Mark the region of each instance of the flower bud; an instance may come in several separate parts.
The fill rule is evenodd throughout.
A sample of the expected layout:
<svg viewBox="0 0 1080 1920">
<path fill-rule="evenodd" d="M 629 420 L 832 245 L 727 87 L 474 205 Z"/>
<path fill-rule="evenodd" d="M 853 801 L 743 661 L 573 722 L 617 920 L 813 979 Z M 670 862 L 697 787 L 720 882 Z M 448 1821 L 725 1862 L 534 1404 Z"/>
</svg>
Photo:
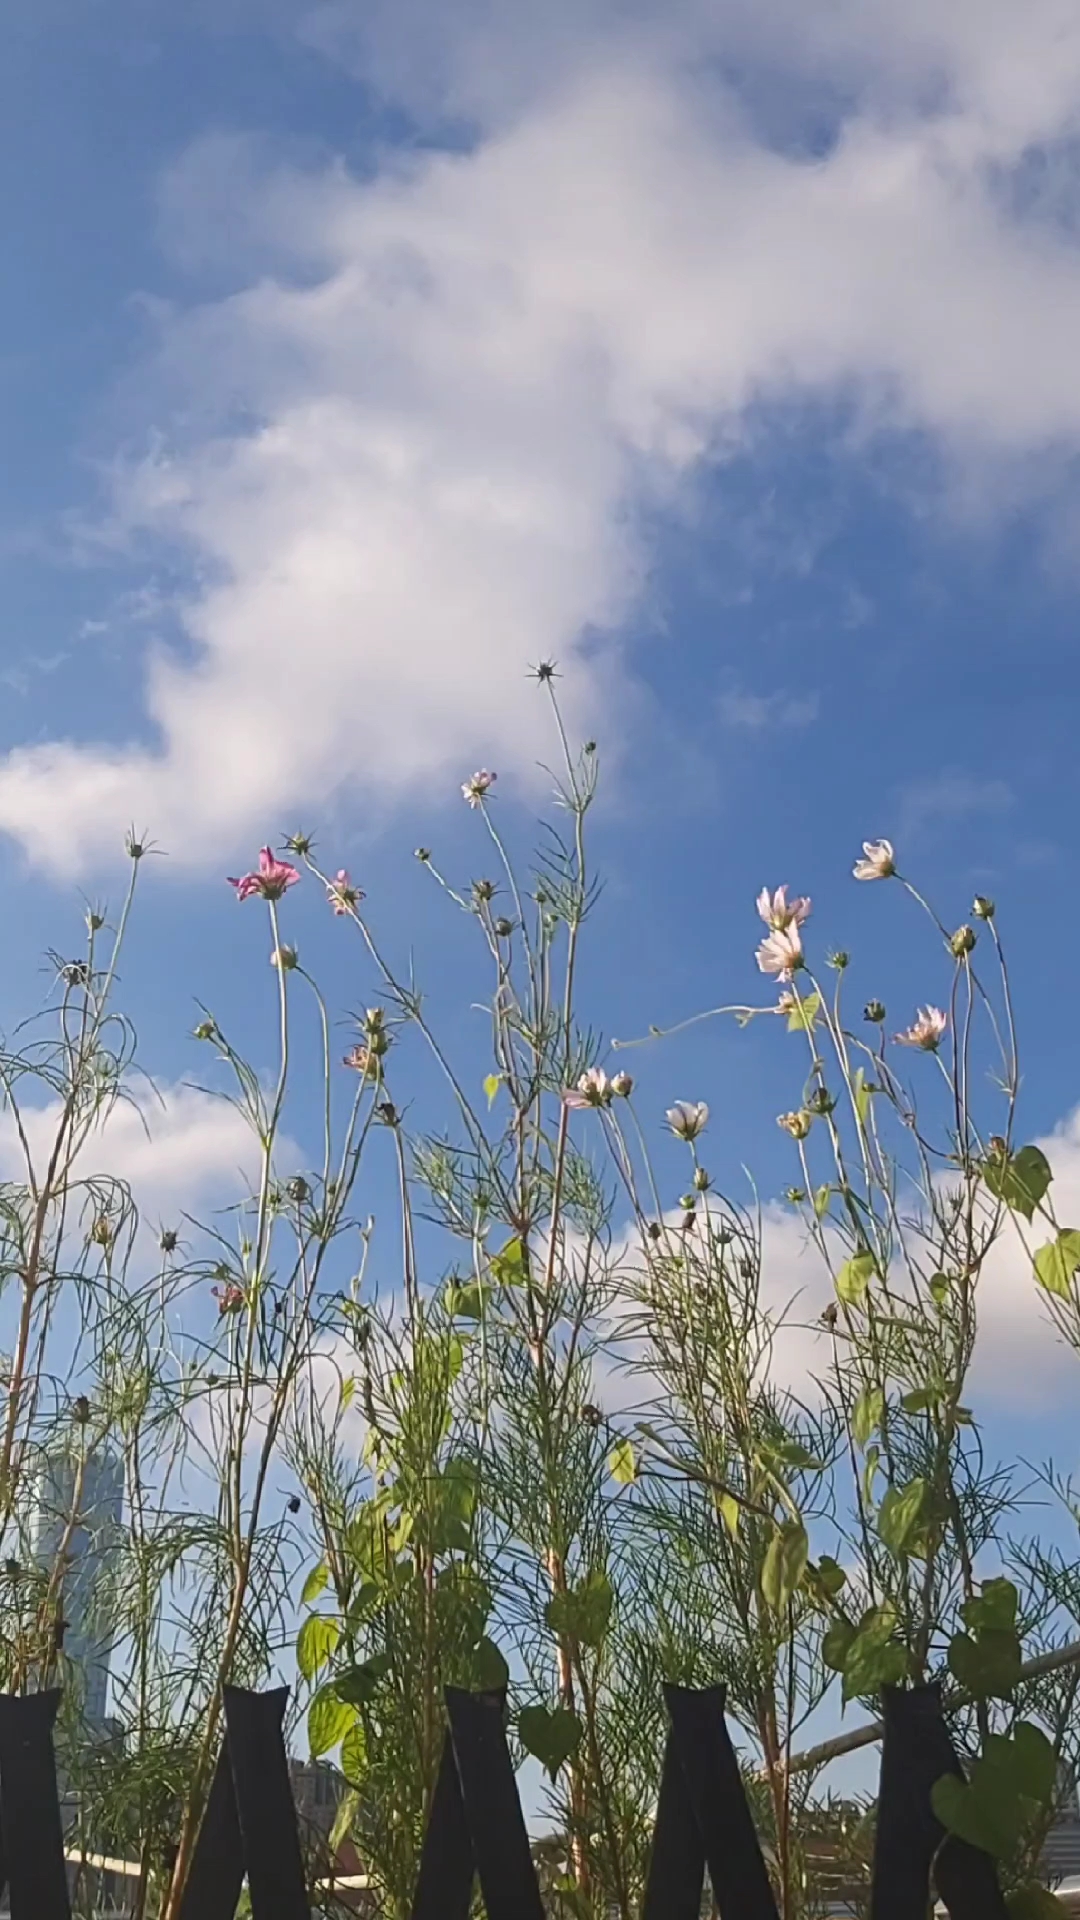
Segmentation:
<svg viewBox="0 0 1080 1920">
<path fill-rule="evenodd" d="M 495 883 L 489 879 L 481 879 L 473 882 L 472 891 L 474 901 L 478 903 L 486 903 L 491 901 L 496 891 Z"/>
<path fill-rule="evenodd" d="M 798 1206 L 804 1204 L 807 1198 L 806 1190 L 798 1187 L 789 1187 L 785 1192 L 784 1197 L 791 1206 Z"/>
<path fill-rule="evenodd" d="M 693 1210 L 689 1210 L 683 1213 L 681 1223 L 681 1227 L 684 1232 L 692 1230 L 695 1225 L 696 1216 Z"/>
<path fill-rule="evenodd" d="M 430 862 L 431 856 L 431 850 L 423 846 L 419 846 L 414 851 L 414 858 L 422 863 L 426 863 Z"/>
<path fill-rule="evenodd" d="M 695 1189 L 699 1192 L 707 1192 L 711 1184 L 710 1176 L 702 1166 L 695 1169 L 693 1182 Z"/>
<path fill-rule="evenodd" d="M 91 1231 L 90 1239 L 96 1244 L 107 1249 L 112 1245 L 114 1237 L 113 1225 L 106 1216 L 102 1215 L 95 1219 Z"/>
<path fill-rule="evenodd" d="M 501 917 L 494 922 L 494 930 L 496 935 L 501 938 L 510 938 L 513 932 L 513 922 L 505 917 Z"/>
<path fill-rule="evenodd" d="M 614 1094 L 621 1098 L 629 1098 L 633 1088 L 633 1080 L 631 1075 L 623 1070 L 612 1077 L 610 1085 Z"/>
<path fill-rule="evenodd" d="M 662 1236 L 663 1230 L 662 1226 L 659 1222 L 653 1221 L 649 1223 L 647 1230 L 648 1236 L 654 1241 L 658 1241 Z"/>
<path fill-rule="evenodd" d="M 877 999 L 872 999 L 867 1004 L 864 1010 L 864 1017 L 866 1021 L 876 1024 L 883 1024 L 886 1018 L 886 1009 L 884 1003 Z"/>
<path fill-rule="evenodd" d="M 298 954 L 296 948 L 290 945 L 283 944 L 272 952 L 270 959 L 270 964 L 284 972 L 295 969 L 298 964 Z"/>
<path fill-rule="evenodd" d="M 310 1188 L 306 1179 L 301 1175 L 295 1175 L 287 1182 L 286 1191 L 289 1199 L 298 1205 L 302 1205 L 310 1197 Z"/>
<path fill-rule="evenodd" d="M 285 844 L 286 850 L 304 858 L 311 853 L 314 843 L 312 837 L 302 832 L 298 831 L 286 837 Z"/>
<path fill-rule="evenodd" d="M 812 1124 L 812 1114 L 805 1110 L 797 1110 L 782 1114 L 777 1117 L 777 1124 L 794 1139 L 798 1141 L 804 1140 L 809 1134 Z"/>
<path fill-rule="evenodd" d="M 205 1019 L 196 1026 L 192 1036 L 201 1041 L 208 1041 L 214 1038 L 217 1030 L 215 1022 L 211 1019 Z"/>
<path fill-rule="evenodd" d="M 828 956 L 828 966 L 839 972 L 843 971 L 850 965 L 850 955 L 844 950 L 837 950 Z"/>
<path fill-rule="evenodd" d="M 824 1087 L 817 1087 L 810 1095 L 806 1103 L 807 1112 L 815 1116 L 826 1116 L 834 1110 L 836 1104 L 835 1100 Z"/>
<path fill-rule="evenodd" d="M 162 1229 L 159 1240 L 160 1249 L 164 1254 L 169 1254 L 175 1251 L 178 1243 L 178 1235 L 176 1229 Z"/>
<path fill-rule="evenodd" d="M 954 932 L 949 941 L 950 950 L 955 959 L 962 959 L 972 952 L 976 944 L 976 935 L 973 928 L 969 925 L 963 925 Z"/>
<path fill-rule="evenodd" d="M 974 900 L 971 909 L 974 916 L 988 922 L 994 918 L 996 909 L 994 901 L 982 895 L 977 895 Z"/>
</svg>

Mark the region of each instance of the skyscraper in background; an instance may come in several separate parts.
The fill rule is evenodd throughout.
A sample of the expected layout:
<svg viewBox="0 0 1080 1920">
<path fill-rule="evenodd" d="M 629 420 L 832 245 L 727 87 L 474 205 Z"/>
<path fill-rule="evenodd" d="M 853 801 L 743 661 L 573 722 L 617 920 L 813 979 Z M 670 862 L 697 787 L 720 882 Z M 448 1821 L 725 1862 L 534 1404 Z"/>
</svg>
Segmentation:
<svg viewBox="0 0 1080 1920">
<path fill-rule="evenodd" d="M 118 1556 L 124 1485 L 122 1461 L 107 1453 L 88 1461 L 79 1490 L 77 1462 L 71 1455 L 60 1453 L 47 1457 L 40 1472 L 34 1531 L 34 1554 L 40 1566 L 51 1570 L 64 1546 L 64 1564 L 60 1604 L 65 1627 L 62 1651 L 77 1673 L 86 1725 L 100 1730 L 105 1728 L 111 1635 L 99 1609 L 100 1594 L 114 1573 Z M 69 1540 L 63 1545 L 78 1493 L 78 1508 Z"/>
</svg>

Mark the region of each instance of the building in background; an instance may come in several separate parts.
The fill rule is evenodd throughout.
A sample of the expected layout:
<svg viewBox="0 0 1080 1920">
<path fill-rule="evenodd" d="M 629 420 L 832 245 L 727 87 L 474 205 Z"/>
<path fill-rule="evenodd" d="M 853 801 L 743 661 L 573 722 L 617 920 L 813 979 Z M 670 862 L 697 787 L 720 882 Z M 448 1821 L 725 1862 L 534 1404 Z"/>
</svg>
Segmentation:
<svg viewBox="0 0 1080 1920">
<path fill-rule="evenodd" d="M 319 1881 L 327 1892 L 332 1888 L 336 1910 L 367 1915 L 373 1909 L 360 1857 L 352 1841 L 345 1837 L 333 1851 L 330 1846 L 331 1831 L 346 1788 L 346 1782 L 338 1770 L 325 1761 L 290 1758 L 289 1769 L 302 1852 L 308 1877 Z"/>
<path fill-rule="evenodd" d="M 63 1555 L 60 1605 L 64 1626 L 62 1649 L 76 1676 L 86 1727 L 107 1732 L 107 1701 L 111 1636 L 108 1620 L 108 1591 L 118 1571 L 124 1489 L 123 1462 L 106 1452 L 87 1461 L 80 1486 L 77 1460 L 66 1452 L 47 1456 L 39 1474 L 33 1534 L 34 1555 L 40 1567 L 50 1571 Z"/>
<path fill-rule="evenodd" d="M 1063 1769 L 1059 1777 L 1059 1795 L 1057 1816 L 1047 1835 L 1040 1861 L 1041 1869 L 1052 1884 L 1080 1874 L 1080 1803 L 1075 1780 L 1069 1772 Z"/>
</svg>

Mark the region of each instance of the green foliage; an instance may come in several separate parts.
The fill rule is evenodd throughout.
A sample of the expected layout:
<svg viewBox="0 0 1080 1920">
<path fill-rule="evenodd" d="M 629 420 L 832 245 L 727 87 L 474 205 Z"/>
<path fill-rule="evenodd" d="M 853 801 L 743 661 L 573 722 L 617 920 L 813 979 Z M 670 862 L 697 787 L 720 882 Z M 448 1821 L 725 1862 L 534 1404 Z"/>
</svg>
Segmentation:
<svg viewBox="0 0 1080 1920">
<path fill-rule="evenodd" d="M 1041 1149 L 1029 1144 L 1013 1155 L 1003 1155 L 985 1160 L 981 1168 L 982 1177 L 991 1194 L 1029 1221 L 1044 1198 L 1052 1182 L 1052 1169 Z"/>
<path fill-rule="evenodd" d="M 761 1572 L 761 1590 L 767 1605 L 776 1613 L 784 1613 L 802 1580 L 808 1562 L 809 1546 L 807 1532 L 801 1521 L 792 1520 L 785 1523 L 777 1529 L 766 1553 Z"/>
<path fill-rule="evenodd" d="M 875 1694 L 882 1686 L 896 1684 L 906 1676 L 909 1656 L 897 1637 L 898 1619 L 892 1607 L 884 1605 L 867 1610 L 855 1627 L 840 1622 L 830 1630 L 827 1663 L 842 1674 L 842 1696 L 844 1701 Z"/>
<path fill-rule="evenodd" d="M 341 1628 L 335 1619 L 320 1615 L 311 1615 L 303 1623 L 297 1641 L 297 1663 L 302 1677 L 308 1681 L 312 1680 L 330 1661 L 340 1638 Z"/>
<path fill-rule="evenodd" d="M 890 1488 L 882 1500 L 877 1517 L 878 1532 L 885 1546 L 894 1554 L 901 1556 L 919 1553 L 926 1546 L 926 1524 L 930 1493 L 929 1485 L 923 1477 L 917 1477 L 905 1486 Z"/>
<path fill-rule="evenodd" d="M 553 1594 L 545 1609 L 546 1622 L 553 1632 L 587 1647 L 599 1647 L 608 1631 L 614 1598 L 612 1587 L 604 1573 L 594 1570 L 575 1588 Z"/>
<path fill-rule="evenodd" d="M 566 1707 L 547 1708 L 541 1705 L 521 1708 L 518 1717 L 518 1734 L 525 1751 L 540 1760 L 554 1781 L 560 1769 L 578 1750 L 582 1737 L 582 1727 L 575 1713 Z"/>
<path fill-rule="evenodd" d="M 865 1251 L 855 1255 L 843 1264 L 837 1273 L 835 1284 L 838 1298 L 848 1307 L 857 1308 L 863 1304 L 871 1280 L 876 1270 L 876 1263 L 873 1255 Z"/>
<path fill-rule="evenodd" d="M 932 1797 L 935 1812 L 948 1831 L 1002 1860 L 1017 1853 L 1024 1834 L 1053 1794 L 1057 1763 L 1053 1745 L 1036 1725 L 1021 1720 L 1009 1735 L 988 1734 L 967 1781 L 951 1774 L 935 1782 Z"/>
<path fill-rule="evenodd" d="M 1066 1229 L 1058 1233 L 1055 1239 L 1036 1251 L 1034 1258 L 1035 1273 L 1039 1284 L 1046 1292 L 1066 1300 L 1070 1299 L 1075 1276 L 1080 1263 L 1080 1230 Z"/>
<path fill-rule="evenodd" d="M 321 1687 L 314 1697 L 308 1710 L 308 1742 L 312 1759 L 324 1755 L 339 1745 L 356 1720 L 355 1708 L 343 1697 L 338 1685 Z"/>
<path fill-rule="evenodd" d="M 597 757 L 568 749 L 559 722 L 558 825 L 524 879 L 493 809 L 477 810 L 488 879 L 454 885 L 422 861 L 485 966 L 490 1059 L 460 1058 L 434 1032 L 422 980 L 400 979 L 355 903 L 360 1014 L 346 1069 L 329 1042 L 334 1020 L 303 968 L 275 969 L 275 1060 L 244 1061 L 209 1014 L 196 1030 L 255 1143 L 253 1188 L 185 1249 L 174 1231 L 152 1276 L 132 1258 L 138 1216 L 123 1183 L 82 1176 L 94 1131 L 130 1091 L 131 1038 L 109 1011 L 114 959 L 59 971 L 60 1021 L 51 1050 L 0 1049 L 14 1140 L 24 1079 L 34 1088 L 33 1178 L 13 1175 L 0 1193 L 0 1281 L 29 1315 L 28 1347 L 5 1383 L 11 1442 L 0 1441 L 10 1571 L 0 1579 L 0 1678 L 9 1692 L 54 1683 L 57 1570 L 38 1565 L 30 1534 L 30 1472 L 60 1440 L 72 1459 L 115 1448 L 127 1474 L 131 1537 L 104 1605 L 115 1625 L 124 1753 L 78 1764 L 80 1842 L 151 1859 L 196 1830 L 223 1679 L 261 1686 L 293 1643 L 301 1682 L 291 1738 L 335 1762 L 347 1787 L 334 1835 L 354 1834 L 384 1920 L 407 1920 L 442 1744 L 446 1685 L 503 1693 L 509 1728 L 545 1771 L 548 1897 L 555 1920 L 632 1920 L 640 1906 L 664 1734 L 660 1681 L 723 1685 L 764 1845 L 793 1920 L 821 1911 L 814 1845 L 826 1828 L 865 1867 L 868 1825 L 857 1808 L 826 1819 L 829 1774 L 785 1764 L 809 1719 L 892 1686 L 940 1679 L 971 1778 L 938 1783 L 939 1812 L 951 1829 L 997 1847 L 1016 1920 L 1054 1910 L 1032 1878 L 1057 1756 L 1075 1757 L 1073 1677 L 1029 1662 L 1077 1630 L 1080 1584 L 1074 1561 L 1023 1538 L 1021 1482 L 999 1461 L 970 1390 L 987 1262 L 1006 1237 L 1043 1214 L 1030 1300 L 1080 1349 L 1080 1232 L 1054 1220 L 1050 1164 L 1035 1146 L 1011 1152 L 1018 1080 L 1007 981 L 992 979 L 992 943 L 941 950 L 939 918 L 927 923 L 955 1048 L 894 1054 L 878 1001 L 844 1004 L 858 956 L 833 956 L 835 978 L 823 993 L 810 923 L 797 995 L 735 1016 L 784 1016 L 798 1185 L 787 1192 L 807 1241 L 795 1299 L 785 1251 L 723 1128 L 692 1101 L 676 1129 L 643 1102 L 616 1048 L 579 1015 L 583 939 L 598 895 L 586 848 Z M 312 1036 L 323 1057 L 321 1165 L 292 1166 L 294 1064 Z M 825 1275 L 836 1275 L 807 1367 L 793 1369 L 778 1356 Z M 55 1105 L 71 1108 L 52 1179 L 34 1129 Z M 427 1082 L 414 1078 L 421 1050 L 439 1071 L 439 1134 L 418 1131 Z M 210 1490 L 203 1513 L 169 1504 L 195 1458 Z M 78 1377 L 56 1349 L 57 1328 L 78 1324 Z M 318 889 L 335 887 L 300 836 L 293 849 Z M 634 1439 L 613 1437 L 630 1381 Z M 162 1887 L 155 1868 L 145 1920 L 159 1920 Z M 564 1101 L 586 1072 L 594 1105 Z M 279 1511 L 282 1465 L 298 1493 Z M 972 1568 L 1003 1569 L 974 1588 Z M 1049 1474 L 1070 1512 L 1077 1496 Z"/>
</svg>

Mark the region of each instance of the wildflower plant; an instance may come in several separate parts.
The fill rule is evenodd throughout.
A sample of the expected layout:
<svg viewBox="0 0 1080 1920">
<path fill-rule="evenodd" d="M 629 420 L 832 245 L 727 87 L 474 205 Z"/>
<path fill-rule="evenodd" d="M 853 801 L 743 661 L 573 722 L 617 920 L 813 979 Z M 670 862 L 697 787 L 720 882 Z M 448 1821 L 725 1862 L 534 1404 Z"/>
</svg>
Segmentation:
<svg viewBox="0 0 1080 1920">
<path fill-rule="evenodd" d="M 515 1759 L 531 1762 L 549 1831 L 535 1849 L 552 1914 L 630 1920 L 642 1895 L 663 1741 L 660 1682 L 723 1683 L 783 1920 L 823 1912 L 822 1845 L 864 1886 L 873 1811 L 830 1794 L 829 1763 L 877 1738 L 880 1689 L 938 1681 L 969 1774 L 935 1790 L 943 1825 L 995 1853 L 1019 1914 L 1043 1912 L 1035 1889 L 1059 1763 L 1074 1764 L 1080 1574 L 1067 1549 L 1025 1534 L 1025 1484 L 993 1454 L 974 1374 L 987 1262 L 1011 1238 L 1063 1340 L 1080 1351 L 1080 1226 L 1056 1215 L 1051 1164 L 1018 1133 L 1019 1045 L 997 909 L 980 895 L 959 925 L 931 909 L 887 840 L 866 842 L 853 874 L 903 891 L 928 933 L 926 973 L 898 1022 L 859 957 L 822 947 L 809 898 L 772 885 L 747 905 L 747 962 L 771 982 L 759 1004 L 717 1009 L 785 1047 L 791 1082 L 777 1123 L 792 1164 L 784 1228 L 814 1254 L 823 1297 L 784 1302 L 775 1209 L 730 1169 L 705 1085 L 682 1085 L 652 1112 L 617 1042 L 607 1046 L 579 1008 L 582 952 L 599 894 L 588 851 L 599 755 L 570 747 L 549 662 L 535 673 L 558 741 L 554 820 L 531 863 L 514 858 L 491 770 L 461 783 L 487 877 L 455 881 L 426 845 L 417 860 L 471 939 L 484 977 L 485 1058 L 459 1057 L 347 866 L 324 866 L 300 832 L 235 879 L 272 1017 L 271 1071 L 244 1058 L 220 1015 L 203 1010 L 195 1028 L 207 1088 L 232 1103 L 251 1137 L 250 1182 L 227 1212 L 202 1222 L 194 1210 L 152 1236 L 123 1182 L 85 1174 L 86 1149 L 120 1101 L 152 1100 L 115 997 L 130 896 L 113 933 L 95 910 L 78 960 L 57 959 L 46 1013 L 0 1049 L 0 1082 L 21 1164 L 0 1192 L 0 1265 L 10 1337 L 0 1409 L 0 1659 L 9 1692 L 67 1682 L 61 1751 L 80 1847 L 133 1860 L 138 1920 L 177 1920 L 220 1739 L 222 1686 L 296 1672 L 289 1738 L 334 1769 L 340 1796 L 332 1843 L 352 1838 L 376 1913 L 407 1916 L 441 1755 L 445 1685 L 503 1690 Z M 94 1527 L 88 1488 L 106 1458 L 124 1479 L 124 1508 L 88 1611 L 112 1657 L 116 1738 L 91 1739 L 62 1628 L 76 1540 Z M 355 955 L 359 989 L 345 1042 L 292 934 L 300 887 Z M 42 1475 L 62 1459 L 65 1477 L 50 1551 L 34 1535 Z M 290 1139 L 315 1057 L 319 1140 L 300 1165 Z M 1072 1485 L 1047 1468 L 1044 1490 L 1075 1517 Z M 808 1357 L 800 1377 L 777 1361 L 793 1331 Z M 682 1159 L 677 1183 L 658 1169 L 657 1140 Z M 810 1726 L 844 1711 L 844 1730 L 811 1741 Z M 432 1084 L 442 1088 L 443 1124 L 426 1117 Z M 147 844 L 132 841 L 132 885 Z"/>
</svg>

